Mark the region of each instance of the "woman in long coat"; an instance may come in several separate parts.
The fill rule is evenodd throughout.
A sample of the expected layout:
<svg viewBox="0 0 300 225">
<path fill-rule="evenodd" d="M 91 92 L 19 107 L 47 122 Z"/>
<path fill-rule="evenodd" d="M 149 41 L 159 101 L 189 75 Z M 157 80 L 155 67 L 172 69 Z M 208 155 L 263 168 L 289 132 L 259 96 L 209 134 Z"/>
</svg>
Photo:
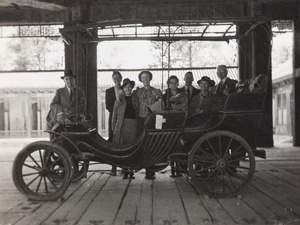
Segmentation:
<svg viewBox="0 0 300 225">
<path fill-rule="evenodd" d="M 135 84 L 135 82 L 128 79 L 124 79 L 121 89 L 116 99 L 114 106 L 112 119 L 113 141 L 115 143 L 125 144 L 134 142 L 138 137 L 138 123 L 139 101 L 138 97 L 134 94 L 132 94 L 132 90 Z M 128 172 L 124 172 L 123 178 L 128 178 Z M 134 178 L 133 176 L 133 172 L 129 172 L 130 178 Z"/>
</svg>

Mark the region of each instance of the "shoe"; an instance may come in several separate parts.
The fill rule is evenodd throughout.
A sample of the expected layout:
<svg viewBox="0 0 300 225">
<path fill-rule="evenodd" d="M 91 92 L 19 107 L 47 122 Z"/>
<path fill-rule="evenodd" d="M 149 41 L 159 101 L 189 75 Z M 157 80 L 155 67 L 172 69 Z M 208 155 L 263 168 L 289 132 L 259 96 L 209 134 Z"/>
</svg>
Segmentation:
<svg viewBox="0 0 300 225">
<path fill-rule="evenodd" d="M 135 179 L 134 174 L 135 173 L 131 172 L 128 174 L 130 175 L 130 179 Z"/>
<path fill-rule="evenodd" d="M 128 172 L 124 172 L 123 179 L 127 179 L 128 177 Z"/>
<path fill-rule="evenodd" d="M 151 179 L 151 180 L 155 179 L 155 172 L 152 172 L 146 171 L 146 174 L 145 179 Z"/>
<path fill-rule="evenodd" d="M 170 177 L 175 178 L 176 177 L 175 172 L 175 170 L 172 164 L 171 169 L 171 173 Z"/>
</svg>

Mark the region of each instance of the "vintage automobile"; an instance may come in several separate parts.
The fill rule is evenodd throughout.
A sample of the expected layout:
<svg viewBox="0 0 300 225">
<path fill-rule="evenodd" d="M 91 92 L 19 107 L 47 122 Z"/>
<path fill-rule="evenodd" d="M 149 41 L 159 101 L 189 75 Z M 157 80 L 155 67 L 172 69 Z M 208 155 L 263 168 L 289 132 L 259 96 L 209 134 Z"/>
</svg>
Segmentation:
<svg viewBox="0 0 300 225">
<path fill-rule="evenodd" d="M 228 96 L 222 111 L 208 114 L 198 114 L 188 117 L 186 111 L 166 111 L 151 113 L 148 118 L 143 133 L 134 143 L 122 145 L 108 142 L 98 134 L 96 130 L 79 121 L 67 124 L 59 124 L 55 130 L 50 132 L 54 138 L 50 141 L 38 141 L 25 146 L 16 157 L 13 166 L 13 180 L 18 190 L 32 200 L 55 200 L 63 196 L 71 181 L 81 180 L 85 177 L 91 162 L 98 162 L 102 164 L 108 164 L 137 171 L 143 169 L 159 171 L 165 168 L 170 164 L 176 165 L 176 169 L 190 177 L 192 184 L 198 187 L 204 194 L 214 197 L 227 197 L 238 195 L 241 191 L 252 179 L 255 171 L 255 156 L 266 158 L 265 151 L 256 149 L 256 138 L 263 116 L 262 110 L 265 97 L 265 88 L 261 88 L 264 82 L 264 74 L 244 84 L 248 85 L 241 90 Z"/>
</svg>

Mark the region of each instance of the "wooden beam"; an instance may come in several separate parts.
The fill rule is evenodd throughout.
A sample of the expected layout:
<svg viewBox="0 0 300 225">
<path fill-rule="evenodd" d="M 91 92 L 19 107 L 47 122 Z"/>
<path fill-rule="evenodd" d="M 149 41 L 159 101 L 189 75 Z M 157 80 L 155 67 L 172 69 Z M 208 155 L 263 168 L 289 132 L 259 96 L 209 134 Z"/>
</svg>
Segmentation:
<svg viewBox="0 0 300 225">
<path fill-rule="evenodd" d="M 293 61 L 294 70 L 293 77 L 294 83 L 293 87 L 294 93 L 294 111 L 293 116 L 294 114 L 293 123 L 293 142 L 294 146 L 300 146 L 300 97 L 299 99 L 300 93 L 300 22 L 299 20 L 295 20 L 293 25 L 294 27 L 294 39 L 293 56 L 294 54 Z"/>
</svg>

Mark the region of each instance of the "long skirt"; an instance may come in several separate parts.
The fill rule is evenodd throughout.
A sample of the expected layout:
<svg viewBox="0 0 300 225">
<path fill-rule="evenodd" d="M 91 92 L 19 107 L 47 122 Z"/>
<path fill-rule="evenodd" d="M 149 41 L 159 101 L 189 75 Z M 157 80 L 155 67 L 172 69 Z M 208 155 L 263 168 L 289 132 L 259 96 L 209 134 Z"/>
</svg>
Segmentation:
<svg viewBox="0 0 300 225">
<path fill-rule="evenodd" d="M 123 121 L 121 128 L 120 137 L 120 141 L 119 143 L 123 144 L 130 143 L 134 142 L 138 137 L 138 124 L 137 119 L 132 119 L 124 118 Z"/>
</svg>

